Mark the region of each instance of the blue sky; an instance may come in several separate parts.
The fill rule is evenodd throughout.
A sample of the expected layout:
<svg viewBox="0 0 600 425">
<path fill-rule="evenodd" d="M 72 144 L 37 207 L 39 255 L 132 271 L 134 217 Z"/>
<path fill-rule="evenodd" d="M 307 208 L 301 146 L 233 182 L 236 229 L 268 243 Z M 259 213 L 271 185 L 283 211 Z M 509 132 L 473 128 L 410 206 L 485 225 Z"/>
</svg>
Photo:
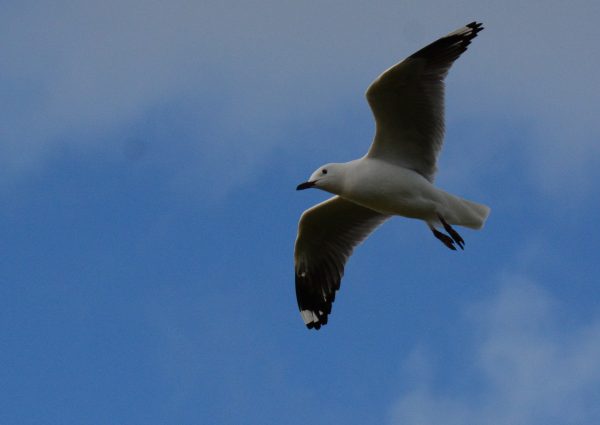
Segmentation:
<svg viewBox="0 0 600 425">
<path fill-rule="evenodd" d="M 8 424 L 330 424 L 596 424 L 600 419 L 600 297 L 598 256 L 600 152 L 598 22 L 600 3 L 591 1 L 557 2 L 396 2 L 178 1 L 0 2 L 0 94 L 0 289 L 0 422 Z M 374 125 L 362 93 L 382 70 L 424 45 L 474 19 L 487 26 L 447 77 L 447 134 L 436 184 L 449 191 L 491 206 L 492 213 L 483 231 L 462 231 L 467 250 L 451 253 L 420 222 L 397 218 L 383 225 L 352 256 L 328 326 L 317 332 L 305 330 L 296 306 L 293 278 L 293 246 L 299 214 L 328 195 L 315 191 L 296 192 L 294 187 L 322 163 L 348 161 L 364 154 L 370 142 Z"/>
</svg>

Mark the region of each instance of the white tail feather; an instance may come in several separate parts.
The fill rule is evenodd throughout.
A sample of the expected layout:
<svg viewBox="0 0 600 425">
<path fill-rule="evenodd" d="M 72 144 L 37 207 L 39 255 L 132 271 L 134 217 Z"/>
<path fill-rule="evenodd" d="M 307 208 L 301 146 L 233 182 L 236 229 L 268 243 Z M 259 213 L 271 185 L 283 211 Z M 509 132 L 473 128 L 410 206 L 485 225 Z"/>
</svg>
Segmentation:
<svg viewBox="0 0 600 425">
<path fill-rule="evenodd" d="M 481 229 L 483 226 L 491 210 L 488 206 L 470 201 L 447 193 L 446 204 L 447 211 L 442 214 L 445 220 L 452 225 L 458 225 L 474 229 Z"/>
</svg>

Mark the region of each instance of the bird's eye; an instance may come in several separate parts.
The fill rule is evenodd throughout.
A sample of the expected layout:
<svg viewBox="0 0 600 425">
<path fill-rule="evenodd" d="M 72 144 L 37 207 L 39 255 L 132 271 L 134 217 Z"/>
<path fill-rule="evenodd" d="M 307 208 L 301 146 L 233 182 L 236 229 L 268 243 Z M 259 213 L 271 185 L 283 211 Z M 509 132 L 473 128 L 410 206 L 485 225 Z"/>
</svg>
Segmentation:
<svg viewBox="0 0 600 425">
<path fill-rule="evenodd" d="M 327 174 L 327 169 L 323 169 L 322 172 L 322 174 Z"/>
</svg>

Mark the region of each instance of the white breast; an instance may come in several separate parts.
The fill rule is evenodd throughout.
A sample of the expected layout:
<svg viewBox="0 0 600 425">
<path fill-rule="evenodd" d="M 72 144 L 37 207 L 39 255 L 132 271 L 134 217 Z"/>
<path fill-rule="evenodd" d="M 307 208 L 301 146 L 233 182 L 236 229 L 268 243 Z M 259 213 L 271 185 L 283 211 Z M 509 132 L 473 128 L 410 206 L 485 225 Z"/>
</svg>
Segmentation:
<svg viewBox="0 0 600 425">
<path fill-rule="evenodd" d="M 426 220 L 436 216 L 436 207 L 440 201 L 439 191 L 426 179 L 421 175 L 413 170 L 390 164 L 380 160 L 366 157 L 348 164 L 351 169 L 347 176 L 341 196 L 360 205 L 388 215 L 398 215 Z"/>
</svg>

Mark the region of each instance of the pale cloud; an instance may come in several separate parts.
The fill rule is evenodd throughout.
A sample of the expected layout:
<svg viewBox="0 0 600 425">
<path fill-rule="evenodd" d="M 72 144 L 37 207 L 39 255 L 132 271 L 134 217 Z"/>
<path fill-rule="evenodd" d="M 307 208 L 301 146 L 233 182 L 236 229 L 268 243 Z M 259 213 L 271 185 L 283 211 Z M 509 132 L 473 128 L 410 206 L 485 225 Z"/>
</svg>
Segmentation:
<svg viewBox="0 0 600 425">
<path fill-rule="evenodd" d="M 476 385 L 468 390 L 437 391 L 433 385 L 431 361 L 427 373 L 418 372 L 415 386 L 403 394 L 393 406 L 390 423 L 408 425 L 448 424 L 453 425 L 576 424 L 595 424 L 600 420 L 600 409 L 597 403 L 600 388 L 600 318 L 588 323 L 572 323 L 565 320 L 564 305 L 539 286 L 524 278 L 512 277 L 492 299 L 470 308 L 468 314 L 471 331 L 475 335 L 472 351 L 464 361 L 468 366 L 466 373 L 476 376 Z M 410 372 L 415 361 L 412 357 L 407 365 Z M 423 371 L 423 364 L 418 364 L 417 371 Z"/>
<path fill-rule="evenodd" d="M 178 1 L 168 2 L 131 0 L 123 2 L 62 2 L 5 6 L 0 16 L 0 36 L 6 42 L 0 62 L 0 88 L 10 100 L 0 112 L 0 162 L 4 176 L 42 170 L 55 153 L 66 147 L 91 151 L 128 142 L 127 129 L 145 119 L 151 111 L 182 99 L 193 99 L 198 116 L 188 127 L 189 147 L 181 151 L 185 174 L 194 169 L 214 170 L 225 164 L 236 164 L 228 186 L 253 173 L 275 152 L 312 151 L 325 141 L 305 140 L 301 147 L 290 143 L 288 133 L 328 117 L 338 121 L 349 110 L 362 110 L 365 129 L 373 126 L 362 92 L 377 74 L 416 48 L 473 19 L 483 20 L 487 28 L 470 53 L 460 60 L 460 72 L 451 72 L 449 124 L 470 116 L 490 124 L 501 118 L 528 124 L 520 148 L 528 157 L 531 178 L 547 193 L 584 192 L 597 163 L 600 126 L 594 116 L 600 96 L 597 70 L 600 64 L 594 52 L 599 33 L 593 17 L 599 14 L 597 1 L 528 3 L 512 2 L 499 4 L 469 1 L 437 4 L 426 2 L 409 6 L 396 2 L 306 2 Z M 483 164 L 493 162 L 498 150 L 513 150 L 516 146 L 503 144 L 502 133 L 489 140 L 461 141 Z M 337 147 L 356 146 L 366 149 L 369 140 L 326 140 Z M 457 165 L 472 176 L 477 170 Z"/>
</svg>

